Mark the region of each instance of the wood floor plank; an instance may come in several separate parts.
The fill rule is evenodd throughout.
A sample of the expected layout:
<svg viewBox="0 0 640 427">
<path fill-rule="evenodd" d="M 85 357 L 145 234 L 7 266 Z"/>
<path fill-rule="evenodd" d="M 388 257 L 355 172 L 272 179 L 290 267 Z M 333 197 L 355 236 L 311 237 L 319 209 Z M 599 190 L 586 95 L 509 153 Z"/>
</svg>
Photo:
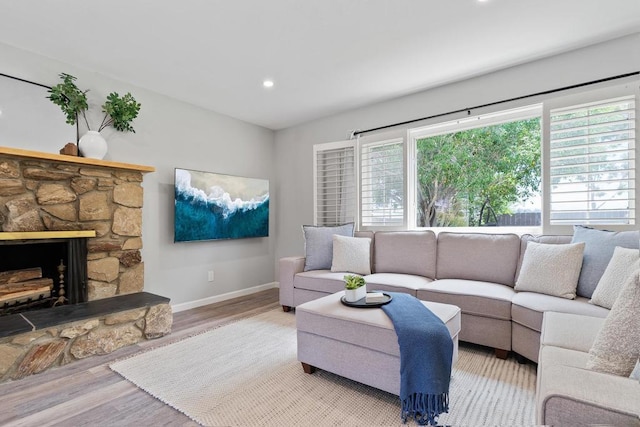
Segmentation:
<svg viewBox="0 0 640 427">
<path fill-rule="evenodd" d="M 198 425 L 185 415 L 149 395 L 111 370 L 108 365 L 114 361 L 154 347 L 165 345 L 226 324 L 279 307 L 277 289 L 270 289 L 258 293 L 181 312 L 174 314 L 172 333 L 159 339 L 147 341 L 120 349 L 108 355 L 92 357 L 19 380 L 0 384 L 0 425 L 15 426 L 163 426 L 181 426 L 190 427 Z"/>
</svg>

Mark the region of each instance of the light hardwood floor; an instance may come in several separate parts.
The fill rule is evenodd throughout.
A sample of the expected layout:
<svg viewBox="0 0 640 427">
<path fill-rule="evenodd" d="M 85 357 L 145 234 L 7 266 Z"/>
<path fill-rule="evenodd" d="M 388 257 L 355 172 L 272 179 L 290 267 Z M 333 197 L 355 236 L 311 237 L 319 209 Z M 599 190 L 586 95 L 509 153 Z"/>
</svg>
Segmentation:
<svg viewBox="0 0 640 427">
<path fill-rule="evenodd" d="M 104 356 L 96 356 L 19 380 L 0 384 L 0 425 L 5 426 L 189 426 L 198 425 L 186 416 L 152 397 L 110 370 L 109 363 L 136 353 L 142 350 L 167 344 L 244 317 L 264 312 L 278 307 L 278 289 L 271 289 L 254 294 L 174 314 L 172 333 L 164 337 L 124 348 Z"/>
</svg>

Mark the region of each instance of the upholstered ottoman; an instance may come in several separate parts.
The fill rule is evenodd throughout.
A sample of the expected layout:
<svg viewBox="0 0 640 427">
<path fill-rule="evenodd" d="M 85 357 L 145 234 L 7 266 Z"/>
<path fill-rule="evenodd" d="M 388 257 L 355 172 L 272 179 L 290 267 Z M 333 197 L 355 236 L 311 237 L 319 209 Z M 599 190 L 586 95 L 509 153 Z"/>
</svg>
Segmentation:
<svg viewBox="0 0 640 427">
<path fill-rule="evenodd" d="M 400 363 L 399 346 L 392 322 L 380 308 L 356 308 L 343 305 L 340 301 L 343 291 L 299 305 L 296 309 L 298 359 L 302 364 L 305 372 L 310 373 L 319 368 L 382 390 L 398 395 L 400 391 Z M 454 343 L 453 364 L 458 359 L 458 335 L 460 331 L 460 308 L 452 305 L 423 301 L 424 304 L 446 324 Z"/>
</svg>

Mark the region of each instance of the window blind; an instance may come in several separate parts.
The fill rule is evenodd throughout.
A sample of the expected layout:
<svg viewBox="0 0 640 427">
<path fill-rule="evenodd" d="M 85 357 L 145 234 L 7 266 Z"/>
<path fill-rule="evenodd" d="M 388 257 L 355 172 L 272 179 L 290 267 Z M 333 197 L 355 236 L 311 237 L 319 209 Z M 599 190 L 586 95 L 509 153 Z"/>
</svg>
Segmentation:
<svg viewBox="0 0 640 427">
<path fill-rule="evenodd" d="M 635 145 L 636 101 L 634 95 L 619 98 L 550 110 L 550 224 L 635 224 Z"/>
<path fill-rule="evenodd" d="M 315 196 L 315 224 L 324 226 L 342 224 L 350 222 L 355 222 L 357 201 L 355 172 L 356 148 L 354 142 L 333 148 L 323 148 L 319 146 L 314 147 L 315 158 L 314 162 Z"/>
<path fill-rule="evenodd" d="M 361 225 L 366 226 L 403 226 L 405 213 L 404 142 L 401 138 L 379 142 L 362 144 L 360 161 L 361 169 Z"/>
</svg>

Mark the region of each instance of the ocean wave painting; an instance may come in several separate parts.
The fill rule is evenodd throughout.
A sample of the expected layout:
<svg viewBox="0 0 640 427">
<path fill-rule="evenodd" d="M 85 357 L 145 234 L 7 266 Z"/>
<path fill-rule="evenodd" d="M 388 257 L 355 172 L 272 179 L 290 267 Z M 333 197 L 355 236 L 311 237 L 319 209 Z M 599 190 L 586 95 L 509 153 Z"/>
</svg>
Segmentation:
<svg viewBox="0 0 640 427">
<path fill-rule="evenodd" d="M 175 168 L 175 201 L 174 242 L 205 240 L 250 238 L 268 236 L 269 220 L 269 181 L 265 179 L 257 179 Z"/>
</svg>

